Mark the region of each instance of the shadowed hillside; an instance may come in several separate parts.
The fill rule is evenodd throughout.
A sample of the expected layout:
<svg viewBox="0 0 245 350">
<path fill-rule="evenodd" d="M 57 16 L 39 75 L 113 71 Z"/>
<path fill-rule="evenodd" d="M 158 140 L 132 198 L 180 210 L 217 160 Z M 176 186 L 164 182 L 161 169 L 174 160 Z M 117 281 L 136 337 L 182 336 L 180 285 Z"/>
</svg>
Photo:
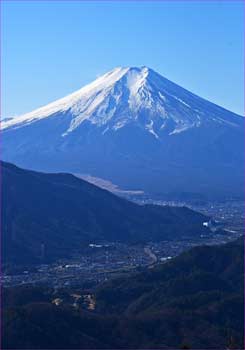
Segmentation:
<svg viewBox="0 0 245 350">
<path fill-rule="evenodd" d="M 89 242 L 100 241 L 109 241 L 140 242 L 153 240 L 172 239 L 177 237 L 194 236 L 210 232 L 201 224 L 208 219 L 203 215 L 184 207 L 159 207 L 150 205 L 140 206 L 112 194 L 80 179 L 70 174 L 47 174 L 24 170 L 7 163 L 2 163 L 2 180 L 3 184 L 2 203 L 2 224 L 3 256 L 4 262 L 36 262 L 53 260 L 59 257 L 67 257 Z"/>
</svg>

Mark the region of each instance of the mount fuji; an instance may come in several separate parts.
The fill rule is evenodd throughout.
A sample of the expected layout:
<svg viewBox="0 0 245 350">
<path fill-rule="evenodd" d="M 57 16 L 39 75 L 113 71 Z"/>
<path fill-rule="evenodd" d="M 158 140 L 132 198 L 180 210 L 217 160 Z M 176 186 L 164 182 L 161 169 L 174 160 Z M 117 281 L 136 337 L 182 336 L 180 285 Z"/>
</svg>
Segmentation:
<svg viewBox="0 0 245 350">
<path fill-rule="evenodd" d="M 86 174 L 108 180 L 122 188 L 130 190 L 142 190 L 150 194 L 166 196 L 194 196 L 222 198 L 243 195 L 244 149 L 244 118 L 197 96 L 163 77 L 148 67 L 120 67 L 112 70 L 74 93 L 29 113 L 2 121 L 2 149 L 3 159 L 23 167 L 41 171 L 56 172 L 70 172 L 78 174 Z"/>
</svg>

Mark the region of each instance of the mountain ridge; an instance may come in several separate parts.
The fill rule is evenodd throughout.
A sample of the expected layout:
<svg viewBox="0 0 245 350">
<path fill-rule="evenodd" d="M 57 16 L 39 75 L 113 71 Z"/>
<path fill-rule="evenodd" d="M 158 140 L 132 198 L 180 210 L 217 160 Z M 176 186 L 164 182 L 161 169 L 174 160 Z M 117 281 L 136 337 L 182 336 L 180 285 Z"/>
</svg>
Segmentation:
<svg viewBox="0 0 245 350">
<path fill-rule="evenodd" d="M 210 230 L 203 226 L 203 222 L 209 219 L 205 216 L 185 207 L 160 207 L 152 205 L 141 206 L 122 198 L 116 196 L 109 192 L 76 177 L 70 174 L 49 174 L 36 172 L 19 168 L 11 164 L 1 162 L 2 178 L 2 254 L 3 264 L 8 263 L 12 264 L 49 262 L 61 258 L 68 258 L 77 251 L 81 253 L 82 247 L 87 247 L 90 242 L 121 242 L 136 243 L 181 237 L 209 234 Z"/>
</svg>

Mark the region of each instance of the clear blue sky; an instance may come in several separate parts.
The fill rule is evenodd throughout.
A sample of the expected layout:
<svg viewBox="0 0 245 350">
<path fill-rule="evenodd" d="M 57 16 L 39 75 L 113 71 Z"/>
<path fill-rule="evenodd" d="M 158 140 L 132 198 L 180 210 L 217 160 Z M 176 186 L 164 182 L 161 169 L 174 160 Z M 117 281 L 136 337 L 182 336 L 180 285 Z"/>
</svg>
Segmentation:
<svg viewBox="0 0 245 350">
<path fill-rule="evenodd" d="M 244 79 L 243 18 L 244 14 L 243 3 L 238 1 L 197 1 L 127 2 L 43 1 L 14 1 L 4 0 L 2 6 L 2 115 L 9 116 L 26 112 L 73 92 L 103 73 L 117 66 L 149 66 L 171 80 L 199 95 L 240 114 L 244 112 L 243 93 Z"/>
</svg>

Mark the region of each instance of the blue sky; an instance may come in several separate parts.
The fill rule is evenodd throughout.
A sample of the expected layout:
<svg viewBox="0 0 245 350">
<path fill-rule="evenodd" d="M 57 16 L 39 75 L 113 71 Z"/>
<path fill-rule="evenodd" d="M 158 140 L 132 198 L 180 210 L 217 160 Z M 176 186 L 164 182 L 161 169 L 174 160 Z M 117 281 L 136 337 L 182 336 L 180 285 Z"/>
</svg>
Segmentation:
<svg viewBox="0 0 245 350">
<path fill-rule="evenodd" d="M 106 1 L 14 1 L 4 0 L 2 6 L 2 116 L 14 115 L 30 111 L 74 91 L 103 73 L 117 66 L 149 66 L 171 80 L 195 93 L 239 114 L 244 114 L 243 90 L 244 82 L 243 54 L 244 16 L 243 2 L 237 1 L 141 1 Z"/>
</svg>

